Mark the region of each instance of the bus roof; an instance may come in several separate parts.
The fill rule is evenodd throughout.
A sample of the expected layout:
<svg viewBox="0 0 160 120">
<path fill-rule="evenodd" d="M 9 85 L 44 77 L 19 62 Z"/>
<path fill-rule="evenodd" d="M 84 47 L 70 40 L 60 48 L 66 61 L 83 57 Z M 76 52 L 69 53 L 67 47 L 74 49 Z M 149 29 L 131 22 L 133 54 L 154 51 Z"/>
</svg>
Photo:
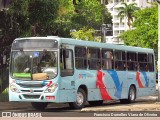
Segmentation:
<svg viewBox="0 0 160 120">
<path fill-rule="evenodd" d="M 48 38 L 48 40 L 53 39 L 59 41 L 60 43 L 74 45 L 79 46 L 94 47 L 113 49 L 118 50 L 136 52 L 154 53 L 154 50 L 149 48 L 145 48 L 139 47 L 129 46 L 116 44 L 106 43 L 102 43 L 91 41 L 82 40 L 78 40 L 70 38 L 61 38 L 57 36 L 50 36 L 46 37 L 30 37 L 18 38 L 14 40 L 19 40 L 34 39 L 43 39 L 47 40 Z"/>
<path fill-rule="evenodd" d="M 61 38 L 61 43 L 68 44 L 70 44 L 80 46 L 95 47 L 105 48 L 119 50 L 138 52 L 154 53 L 154 50 L 149 48 L 136 47 L 132 46 L 123 45 L 115 44 L 108 43 L 104 43 L 89 41 L 81 40 L 77 40 L 70 38 Z"/>
</svg>

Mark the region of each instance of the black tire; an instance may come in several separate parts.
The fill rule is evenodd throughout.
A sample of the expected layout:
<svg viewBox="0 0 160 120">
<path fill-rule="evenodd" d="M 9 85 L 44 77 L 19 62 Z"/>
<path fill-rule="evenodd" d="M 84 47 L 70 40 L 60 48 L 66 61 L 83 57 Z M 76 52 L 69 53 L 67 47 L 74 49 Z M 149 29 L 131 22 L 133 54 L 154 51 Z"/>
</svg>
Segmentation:
<svg viewBox="0 0 160 120">
<path fill-rule="evenodd" d="M 41 110 L 41 111 L 45 109 L 47 107 L 48 103 L 42 102 L 31 102 L 32 107 L 36 109 L 37 110 Z"/>
<path fill-rule="evenodd" d="M 84 90 L 80 88 L 79 88 L 77 92 L 76 99 L 76 101 L 74 102 L 69 103 L 70 107 L 73 109 L 80 109 L 84 107 L 86 102 L 86 94 Z M 81 99 L 81 100 L 80 101 L 80 99 Z"/>
<path fill-rule="evenodd" d="M 103 100 L 99 100 L 97 101 L 88 101 L 88 103 L 92 106 L 99 106 L 103 104 Z"/>
<path fill-rule="evenodd" d="M 130 86 L 129 92 L 128 95 L 128 103 L 132 103 L 135 102 L 136 96 L 136 90 L 134 86 Z"/>
<path fill-rule="evenodd" d="M 128 94 L 128 99 L 120 99 L 120 102 L 124 104 L 127 104 L 135 102 L 136 96 L 136 90 L 134 86 L 130 86 Z"/>
</svg>

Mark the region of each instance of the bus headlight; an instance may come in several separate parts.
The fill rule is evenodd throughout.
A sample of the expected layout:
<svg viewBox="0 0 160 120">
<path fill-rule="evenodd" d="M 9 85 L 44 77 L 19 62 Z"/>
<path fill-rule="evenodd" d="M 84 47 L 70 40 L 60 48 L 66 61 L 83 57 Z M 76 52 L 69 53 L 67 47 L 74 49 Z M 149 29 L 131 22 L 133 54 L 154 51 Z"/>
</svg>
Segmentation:
<svg viewBox="0 0 160 120">
<path fill-rule="evenodd" d="M 55 90 L 58 86 L 58 84 L 53 84 L 45 90 L 45 93 L 51 93 L 55 91 Z"/>
<path fill-rule="evenodd" d="M 19 92 L 19 91 L 15 85 L 11 84 L 10 86 L 10 90 L 13 92 Z"/>
</svg>

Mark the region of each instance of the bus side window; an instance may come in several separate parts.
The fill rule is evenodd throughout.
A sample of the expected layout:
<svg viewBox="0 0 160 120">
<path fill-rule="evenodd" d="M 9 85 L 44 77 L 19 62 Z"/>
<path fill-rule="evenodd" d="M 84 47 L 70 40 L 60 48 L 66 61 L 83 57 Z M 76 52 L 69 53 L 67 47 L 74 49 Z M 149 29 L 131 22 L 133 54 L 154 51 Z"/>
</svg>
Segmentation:
<svg viewBox="0 0 160 120">
<path fill-rule="evenodd" d="M 73 75 L 74 70 L 73 67 L 73 51 L 68 49 L 61 49 L 60 58 L 60 63 L 61 75 L 62 77 L 66 76 L 70 76 Z"/>
<path fill-rule="evenodd" d="M 77 46 L 75 48 L 75 65 L 76 69 L 86 69 L 87 67 L 87 52 L 85 47 Z"/>
<path fill-rule="evenodd" d="M 100 70 L 101 69 L 101 65 L 100 54 L 100 49 L 98 48 L 88 48 L 88 52 L 86 53 L 88 53 L 87 58 L 88 56 L 88 63 L 89 69 L 94 70 Z"/>
<path fill-rule="evenodd" d="M 129 71 L 137 71 L 138 66 L 137 65 L 137 53 L 135 52 L 127 52 L 127 67 Z"/>
<path fill-rule="evenodd" d="M 108 50 L 102 49 L 102 65 L 103 69 L 113 69 L 113 50 Z"/>
<path fill-rule="evenodd" d="M 154 70 L 154 59 L 153 54 L 148 54 L 148 68 L 150 72 L 153 72 Z"/>
<path fill-rule="evenodd" d="M 138 53 L 138 57 L 139 69 L 141 71 L 148 71 L 148 65 L 147 54 L 145 53 Z"/>
<path fill-rule="evenodd" d="M 125 71 L 126 69 L 126 55 L 125 51 L 121 51 L 115 50 L 114 54 L 115 52 L 114 56 L 115 60 L 114 58 L 115 62 L 115 69 L 121 71 Z"/>
</svg>

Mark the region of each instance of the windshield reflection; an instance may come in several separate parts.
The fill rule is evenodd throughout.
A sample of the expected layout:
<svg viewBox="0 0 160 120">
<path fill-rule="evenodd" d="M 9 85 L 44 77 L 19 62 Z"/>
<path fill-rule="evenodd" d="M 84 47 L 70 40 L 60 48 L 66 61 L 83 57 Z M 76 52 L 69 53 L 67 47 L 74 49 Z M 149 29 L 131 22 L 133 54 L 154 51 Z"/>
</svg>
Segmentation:
<svg viewBox="0 0 160 120">
<path fill-rule="evenodd" d="M 31 51 L 33 52 L 27 51 L 16 51 L 12 52 L 12 60 L 11 71 L 11 75 L 14 79 L 15 78 L 27 80 L 45 80 L 54 78 L 57 74 L 57 52 L 53 51 L 50 51 L 45 50 L 41 51 Z"/>
</svg>

